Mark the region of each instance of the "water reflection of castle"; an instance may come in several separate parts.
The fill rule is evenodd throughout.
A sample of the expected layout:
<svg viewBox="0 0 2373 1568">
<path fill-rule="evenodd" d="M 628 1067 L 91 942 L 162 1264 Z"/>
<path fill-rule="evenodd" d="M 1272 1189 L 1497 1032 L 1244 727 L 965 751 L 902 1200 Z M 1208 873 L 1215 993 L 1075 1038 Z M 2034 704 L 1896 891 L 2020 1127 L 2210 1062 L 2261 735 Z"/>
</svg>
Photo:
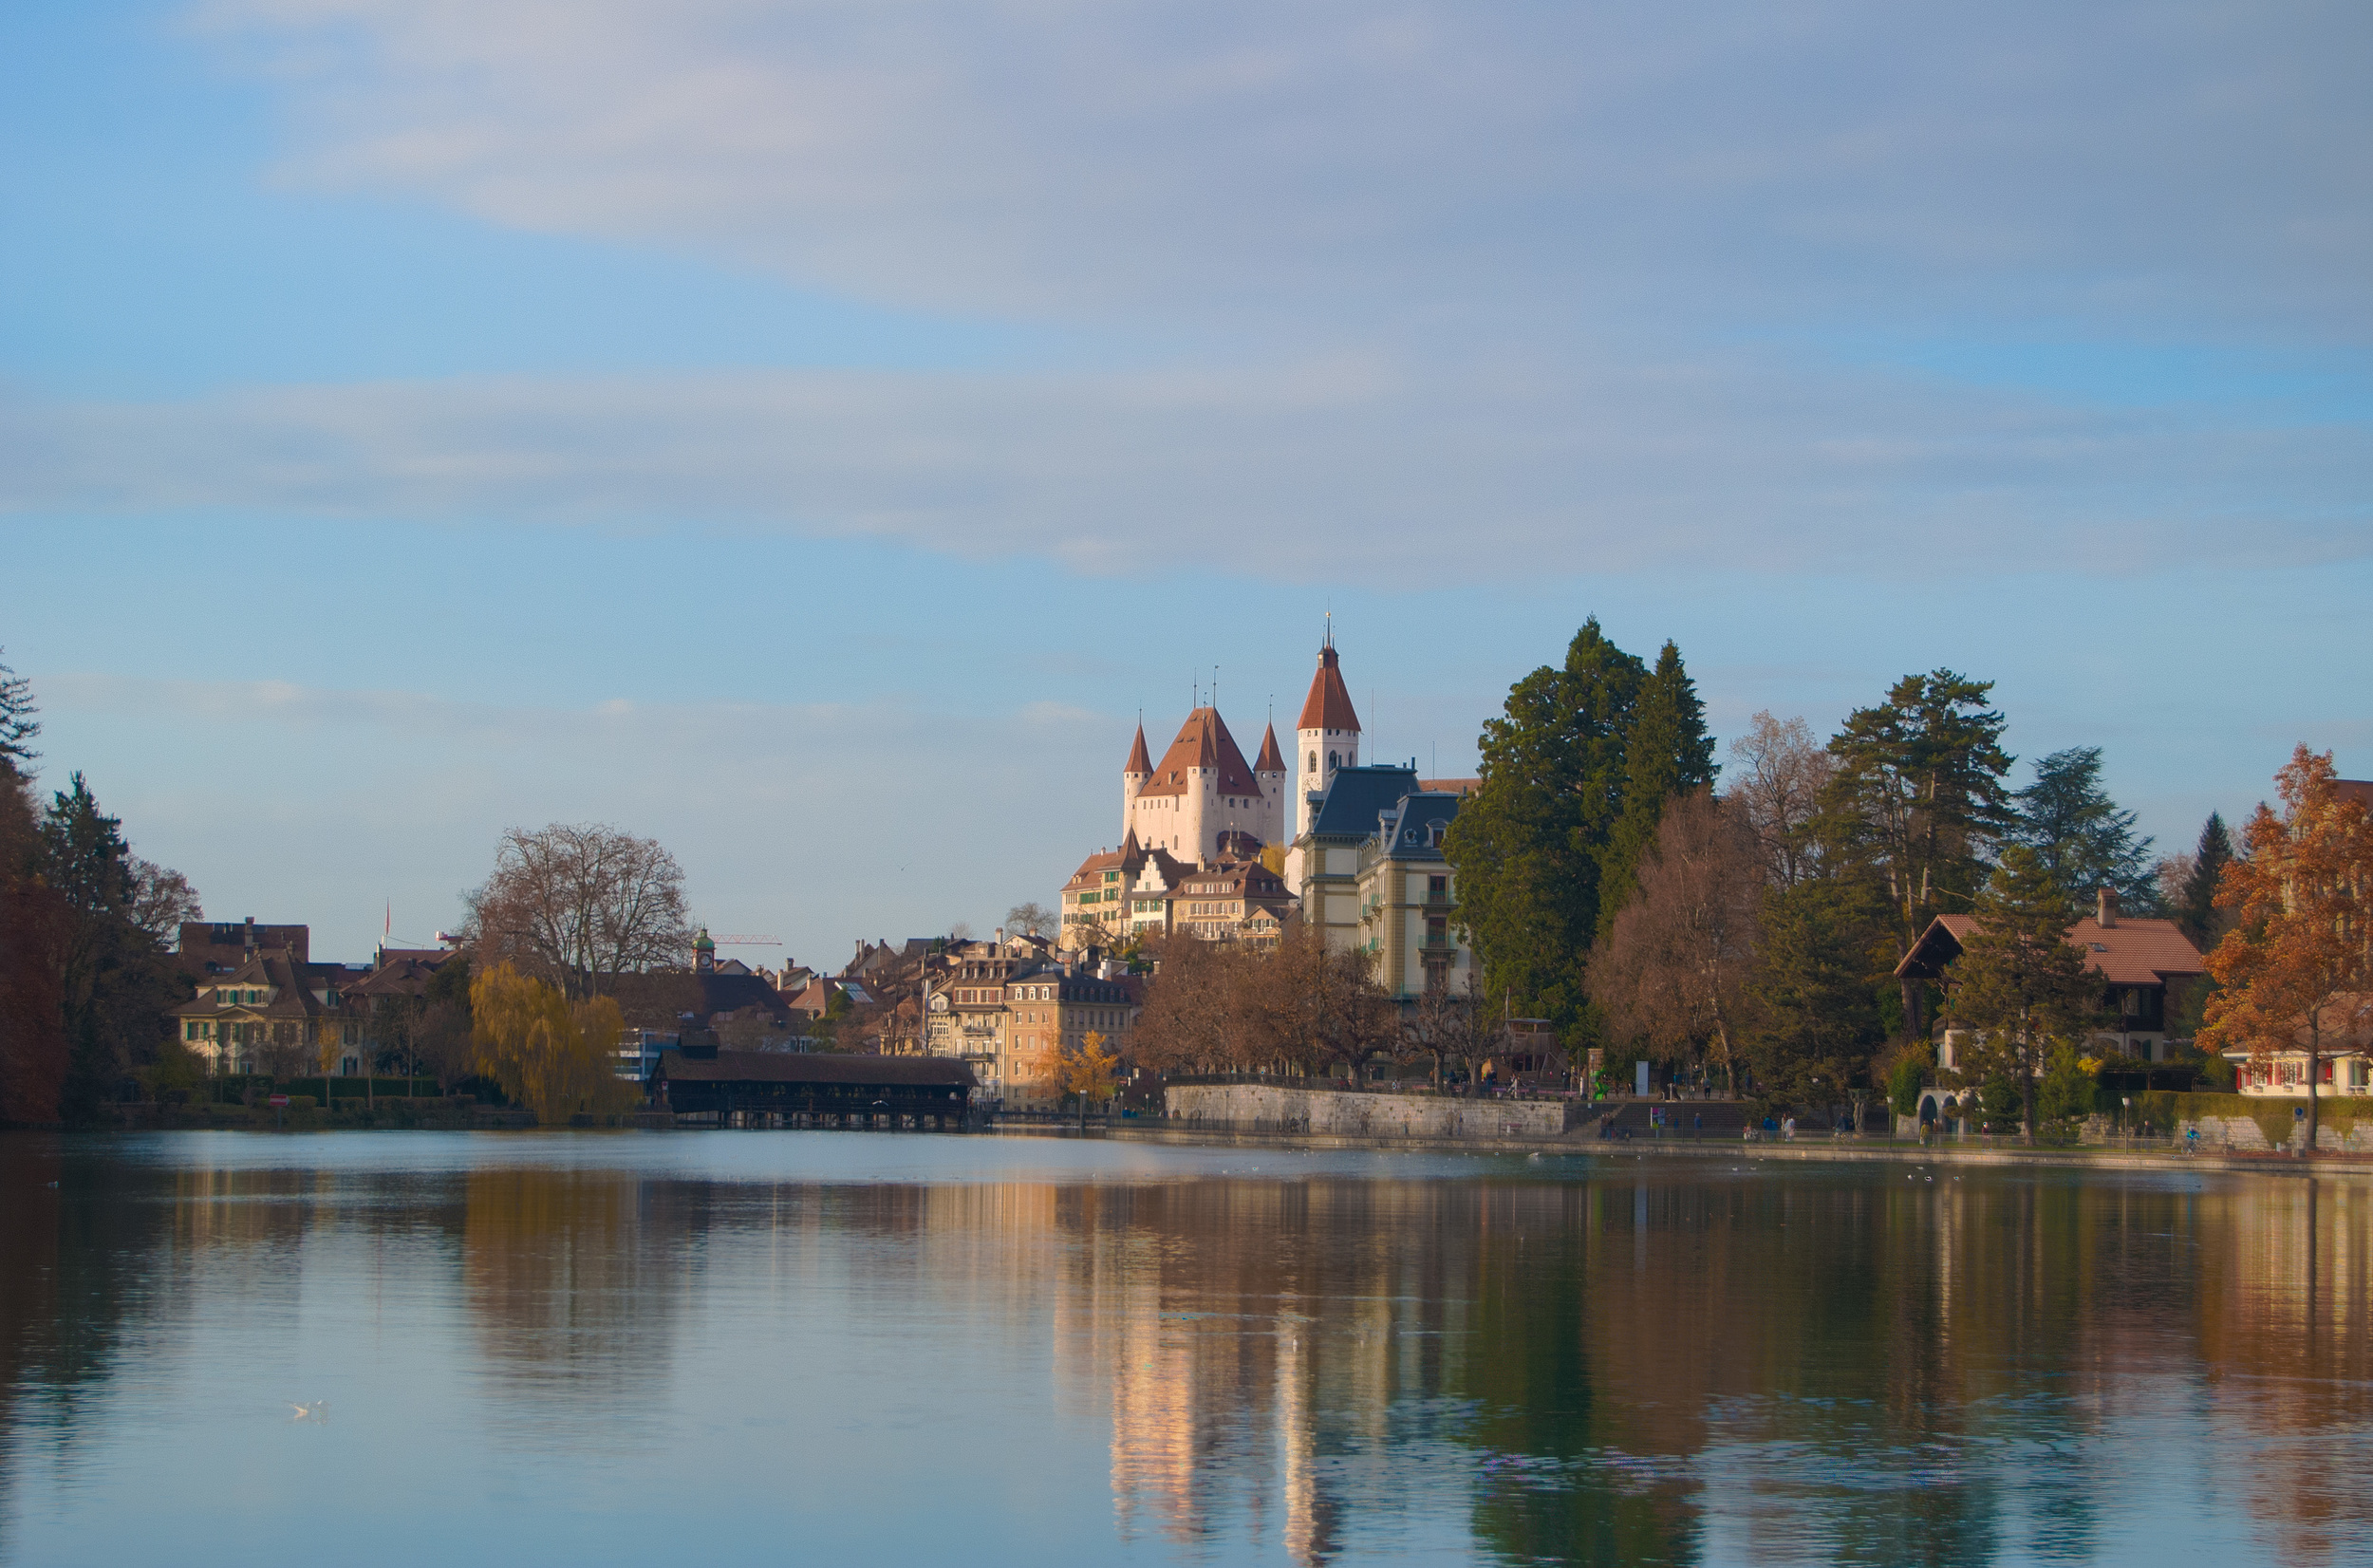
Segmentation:
<svg viewBox="0 0 2373 1568">
<path fill-rule="evenodd" d="M 388 1315 L 384 1344 L 418 1335 L 578 1447 L 638 1450 L 651 1409 L 704 1347 L 742 1366 L 828 1350 L 862 1305 L 959 1330 L 965 1347 L 927 1346 L 951 1417 L 1024 1440 L 1031 1411 L 983 1409 L 965 1354 L 1049 1361 L 1056 1409 L 1100 1427 L 1118 1530 L 1189 1546 L 1248 1537 L 1305 1563 L 1355 1559 L 1381 1538 L 1449 1521 L 1485 1552 L 1518 1559 L 1710 1562 L 1837 1555 L 1841 1540 L 1874 1560 L 1976 1561 L 2126 1555 L 2129 1530 L 2170 1520 L 2224 1537 L 2245 1560 L 2360 1561 L 2373 1540 L 2373 1506 L 2349 1462 L 2373 1416 L 2373 1188 L 2346 1180 L 1846 1172 L 1772 1178 L 1645 1167 L 1635 1180 L 1272 1180 L 773 1184 L 489 1163 L 465 1172 L 332 1171 L 215 1157 L 252 1145 L 190 1142 L 178 1165 L 0 1142 L 0 1453 L 111 1436 L 90 1417 L 111 1382 L 177 1346 L 191 1358 L 255 1355 L 301 1296 Z M 784 1320 L 712 1310 L 722 1297 L 828 1308 L 821 1339 L 704 1346 L 721 1324 Z M 0 1519 L 32 1495 L 0 1465 Z"/>
</svg>

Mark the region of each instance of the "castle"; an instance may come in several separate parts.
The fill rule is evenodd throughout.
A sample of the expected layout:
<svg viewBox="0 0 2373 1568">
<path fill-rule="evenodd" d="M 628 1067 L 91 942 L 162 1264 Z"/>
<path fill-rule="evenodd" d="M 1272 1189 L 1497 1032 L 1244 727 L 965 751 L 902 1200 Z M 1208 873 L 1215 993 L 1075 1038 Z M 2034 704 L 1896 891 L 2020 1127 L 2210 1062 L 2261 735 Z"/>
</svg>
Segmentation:
<svg viewBox="0 0 2373 1568">
<path fill-rule="evenodd" d="M 1265 728 L 1258 756 L 1249 767 L 1215 706 L 1195 707 L 1157 765 L 1150 760 L 1141 722 L 1123 768 L 1123 843 L 1164 851 L 1189 865 L 1214 864 L 1290 842 L 1285 814 L 1290 771 L 1271 724 Z M 1303 799 L 1321 793 L 1339 768 L 1356 766 L 1360 729 L 1329 632 L 1298 724 L 1299 793 Z"/>
<path fill-rule="evenodd" d="M 1121 847 L 1088 856 L 1062 889 L 1060 944 L 1066 949 L 1125 943 L 1150 933 L 1179 931 L 1271 946 L 1294 905 L 1287 819 L 1289 790 L 1297 790 L 1306 817 L 1339 771 L 1358 766 L 1359 727 L 1329 632 L 1300 717 L 1292 763 L 1281 751 L 1272 723 L 1266 727 L 1256 757 L 1249 765 L 1215 706 L 1197 703 L 1157 764 L 1149 755 L 1141 722 L 1124 765 Z"/>
</svg>

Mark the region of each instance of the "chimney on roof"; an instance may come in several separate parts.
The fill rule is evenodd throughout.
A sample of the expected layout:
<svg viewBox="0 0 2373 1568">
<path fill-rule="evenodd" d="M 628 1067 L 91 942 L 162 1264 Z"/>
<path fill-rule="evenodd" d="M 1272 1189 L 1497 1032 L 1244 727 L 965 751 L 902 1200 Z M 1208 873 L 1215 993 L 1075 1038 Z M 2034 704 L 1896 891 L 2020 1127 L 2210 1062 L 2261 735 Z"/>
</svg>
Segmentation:
<svg viewBox="0 0 2373 1568">
<path fill-rule="evenodd" d="M 2112 887 L 2104 887 L 2098 889 L 2097 902 L 2097 924 L 2103 929 L 2116 927 L 2119 912 L 2119 900 L 2117 892 Z"/>
<path fill-rule="evenodd" d="M 256 947 L 255 924 L 254 916 L 248 916 L 244 922 L 244 948 L 249 955 L 252 955 Z"/>
</svg>

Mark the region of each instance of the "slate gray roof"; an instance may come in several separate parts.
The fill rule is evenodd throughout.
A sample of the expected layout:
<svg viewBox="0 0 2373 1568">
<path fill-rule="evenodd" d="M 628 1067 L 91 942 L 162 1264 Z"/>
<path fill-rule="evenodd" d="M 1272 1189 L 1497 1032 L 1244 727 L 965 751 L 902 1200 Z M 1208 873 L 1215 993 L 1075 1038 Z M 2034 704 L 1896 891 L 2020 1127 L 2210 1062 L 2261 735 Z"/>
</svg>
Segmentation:
<svg viewBox="0 0 2373 1568">
<path fill-rule="evenodd" d="M 1339 769 L 1332 777 L 1307 831 L 1318 836 L 1363 840 L 1377 831 L 1379 815 L 1418 788 L 1415 769 L 1401 765 L 1373 764 Z"/>
<path fill-rule="evenodd" d="M 1378 846 L 1387 855 L 1403 860 L 1444 860 L 1441 849 L 1433 843 L 1432 824 L 1439 822 L 1445 830 L 1456 816 L 1461 797 L 1454 793 L 1422 791 L 1410 794 L 1389 811 L 1378 824 L 1378 834 L 1392 834 L 1392 841 Z"/>
</svg>

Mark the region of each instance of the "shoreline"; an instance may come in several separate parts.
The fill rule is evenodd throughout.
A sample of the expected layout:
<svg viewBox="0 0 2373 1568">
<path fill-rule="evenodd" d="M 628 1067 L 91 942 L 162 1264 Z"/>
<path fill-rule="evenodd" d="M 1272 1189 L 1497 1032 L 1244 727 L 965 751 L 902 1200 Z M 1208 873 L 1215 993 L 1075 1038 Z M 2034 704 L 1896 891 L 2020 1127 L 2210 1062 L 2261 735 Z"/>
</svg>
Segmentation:
<svg viewBox="0 0 2373 1568">
<path fill-rule="evenodd" d="M 2321 1154 L 2308 1159 L 2281 1153 L 2163 1152 L 2104 1148 L 1959 1148 L 1953 1145 L 1812 1140 L 1789 1142 L 1672 1139 L 1604 1140 L 1595 1137 L 1408 1137 L 1266 1131 L 1208 1126 L 1187 1128 L 1151 1122 L 1096 1127 L 1086 1129 L 1040 1125 L 988 1128 L 994 1136 L 1101 1137 L 1114 1141 L 1187 1146 L 1425 1153 L 1552 1154 L 1567 1157 L 1709 1159 L 1814 1163 L 1887 1163 L 1915 1165 L 2027 1166 L 2074 1169 L 2234 1172 L 2284 1176 L 2325 1175 L 2373 1176 L 2373 1156 Z"/>
</svg>

